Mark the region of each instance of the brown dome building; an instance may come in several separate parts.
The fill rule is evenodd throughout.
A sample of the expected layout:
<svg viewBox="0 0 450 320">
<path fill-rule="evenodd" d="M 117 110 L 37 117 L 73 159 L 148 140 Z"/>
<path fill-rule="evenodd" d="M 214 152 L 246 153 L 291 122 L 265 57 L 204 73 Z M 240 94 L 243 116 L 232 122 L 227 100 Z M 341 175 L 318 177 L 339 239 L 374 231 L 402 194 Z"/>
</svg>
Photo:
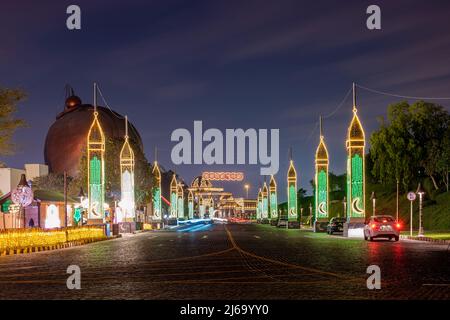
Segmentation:
<svg viewBox="0 0 450 320">
<path fill-rule="evenodd" d="M 83 151 L 86 147 L 88 132 L 93 119 L 93 106 L 89 104 L 83 104 L 80 98 L 74 95 L 72 89 L 72 95 L 67 98 L 65 102 L 65 109 L 56 117 L 56 121 L 50 127 L 46 137 L 44 153 L 45 162 L 49 167 L 49 171 L 55 173 L 62 173 L 66 170 L 68 175 L 75 176 L 78 174 L 80 159 Z M 104 107 L 97 106 L 97 110 L 99 114 L 99 120 L 106 138 L 123 138 L 125 134 L 125 130 L 124 117 L 116 112 Z M 128 131 L 129 139 L 143 151 L 143 147 L 141 137 L 135 127 L 128 121 Z"/>
</svg>

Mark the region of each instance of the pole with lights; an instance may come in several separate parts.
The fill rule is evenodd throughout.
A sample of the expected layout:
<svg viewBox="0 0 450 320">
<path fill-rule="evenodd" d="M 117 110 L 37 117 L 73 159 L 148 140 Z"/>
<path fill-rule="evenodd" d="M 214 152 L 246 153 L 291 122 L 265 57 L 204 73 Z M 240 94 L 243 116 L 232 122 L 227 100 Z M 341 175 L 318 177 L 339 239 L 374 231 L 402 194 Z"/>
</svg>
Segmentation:
<svg viewBox="0 0 450 320">
<path fill-rule="evenodd" d="M 326 227 L 324 227 L 328 219 L 329 203 L 329 179 L 328 174 L 329 160 L 328 151 L 324 139 L 322 121 L 322 117 L 319 118 L 320 130 L 320 138 L 318 146 L 316 150 L 315 159 L 315 212 L 314 231 L 325 231 Z"/>
<path fill-rule="evenodd" d="M 348 236 L 348 230 L 350 229 L 350 225 L 362 225 L 365 219 L 365 134 L 361 123 L 357 114 L 356 91 L 355 83 L 353 86 L 353 117 L 348 128 L 346 145 L 347 151 L 347 222 L 344 226 L 344 236 Z M 358 228 L 361 238 L 363 235 L 362 227 Z"/>
<path fill-rule="evenodd" d="M 88 219 L 93 220 L 96 222 L 103 223 L 104 217 L 104 205 L 105 169 L 105 136 L 99 120 L 99 114 L 97 110 L 97 84 L 94 82 L 94 106 L 93 119 L 88 133 L 87 142 L 88 192 L 88 199 L 89 203 L 88 208 Z"/>
<path fill-rule="evenodd" d="M 418 187 L 416 192 L 419 196 L 419 228 L 418 235 L 419 237 L 423 237 L 424 236 L 423 221 L 423 197 L 425 193 L 421 186 L 421 182 L 420 184 L 419 182 Z"/>
</svg>

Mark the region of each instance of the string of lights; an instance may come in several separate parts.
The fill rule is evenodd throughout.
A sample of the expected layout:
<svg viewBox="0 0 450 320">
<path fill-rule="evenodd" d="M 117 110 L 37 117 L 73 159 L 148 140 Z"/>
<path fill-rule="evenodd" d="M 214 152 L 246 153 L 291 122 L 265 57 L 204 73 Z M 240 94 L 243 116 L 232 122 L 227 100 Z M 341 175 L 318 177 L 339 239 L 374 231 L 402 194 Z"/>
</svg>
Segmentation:
<svg viewBox="0 0 450 320">
<path fill-rule="evenodd" d="M 104 97 L 102 92 L 98 84 L 97 85 L 97 90 L 101 97 L 106 107 L 110 110 L 113 115 L 117 117 L 117 118 L 122 120 L 126 118 L 125 117 L 117 115 L 116 112 L 115 112 L 112 110 Z"/>
<path fill-rule="evenodd" d="M 378 90 L 366 87 L 355 83 L 356 86 L 362 89 L 370 92 L 379 94 L 393 97 L 409 99 L 424 100 L 450 100 L 450 97 L 431 97 L 411 96 L 392 93 Z"/>
<path fill-rule="evenodd" d="M 343 99 L 335 109 L 327 115 L 322 117 L 322 118 L 326 119 L 331 117 L 337 113 L 343 106 L 344 104 L 347 100 L 349 96 L 352 91 L 352 87 L 350 87 Z M 316 122 L 315 125 L 310 133 L 307 138 L 306 141 L 308 141 L 311 139 L 319 125 L 319 122 Z"/>
</svg>

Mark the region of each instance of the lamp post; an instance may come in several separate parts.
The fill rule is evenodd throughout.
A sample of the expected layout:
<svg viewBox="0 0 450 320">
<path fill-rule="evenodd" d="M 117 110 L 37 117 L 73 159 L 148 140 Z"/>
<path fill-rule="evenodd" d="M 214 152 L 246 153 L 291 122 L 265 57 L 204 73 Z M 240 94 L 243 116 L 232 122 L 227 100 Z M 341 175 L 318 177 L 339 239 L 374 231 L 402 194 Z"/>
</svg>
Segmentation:
<svg viewBox="0 0 450 320">
<path fill-rule="evenodd" d="M 302 221 L 303 211 L 303 206 L 301 206 L 300 209 L 300 224 L 299 225 L 301 230 L 302 225 Z"/>
<path fill-rule="evenodd" d="M 346 211 L 347 201 L 345 196 L 344 196 L 342 201 L 343 205 L 344 211 L 343 217 L 346 218 L 346 213 L 347 209 Z"/>
<path fill-rule="evenodd" d="M 246 198 L 248 199 L 249 186 L 250 188 L 249 184 L 245 184 L 244 187 L 246 190 Z"/>
<path fill-rule="evenodd" d="M 312 229 L 312 217 L 313 219 L 312 212 L 312 205 L 310 202 L 309 206 L 310 216 L 310 226 Z"/>
<path fill-rule="evenodd" d="M 376 214 L 376 194 L 374 190 L 371 195 L 371 198 L 370 199 L 372 200 L 373 208 L 373 212 L 372 216 L 375 216 Z M 398 222 L 398 219 L 397 220 Z"/>
<path fill-rule="evenodd" d="M 423 223 L 423 209 L 422 211 L 423 196 L 425 193 L 423 189 L 422 190 L 421 185 L 419 182 L 418 187 L 416 192 L 419 196 L 419 230 L 418 235 L 419 237 L 423 237 L 424 236 Z"/>
<path fill-rule="evenodd" d="M 81 223 L 81 227 L 83 224 L 83 215 L 84 217 L 83 211 L 84 213 L 83 201 L 85 197 L 85 195 L 84 191 L 82 187 L 80 187 L 80 191 L 79 192 L 78 197 L 80 200 L 81 216 L 79 223 L 78 221 L 79 226 Z"/>
<path fill-rule="evenodd" d="M 397 179 L 397 183 L 396 202 L 396 220 L 398 223 L 399 219 L 399 179 Z"/>
</svg>

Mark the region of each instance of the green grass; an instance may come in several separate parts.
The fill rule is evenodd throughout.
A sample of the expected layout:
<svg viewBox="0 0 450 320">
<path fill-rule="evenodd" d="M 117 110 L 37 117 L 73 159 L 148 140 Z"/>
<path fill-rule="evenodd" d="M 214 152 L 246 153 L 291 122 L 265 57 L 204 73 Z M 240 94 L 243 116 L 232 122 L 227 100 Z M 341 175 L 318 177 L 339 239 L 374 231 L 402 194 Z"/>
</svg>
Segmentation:
<svg viewBox="0 0 450 320">
<path fill-rule="evenodd" d="M 441 240 L 450 240 L 450 232 L 442 231 L 433 231 L 427 232 L 427 230 L 424 230 L 424 236 L 428 238 L 436 239 Z M 401 234 L 404 235 L 409 236 L 411 232 L 407 231 L 402 231 Z M 413 237 L 417 237 L 418 236 L 418 232 L 417 231 L 413 231 Z"/>
<path fill-rule="evenodd" d="M 430 230 L 434 232 L 450 231 L 450 192 L 445 192 L 435 196 L 434 201 L 430 201 L 426 195 L 423 206 L 423 223 L 425 231 Z M 372 202 L 370 198 L 372 191 L 375 191 L 377 196 L 376 209 L 376 214 L 387 214 L 396 217 L 396 193 L 379 184 L 366 184 L 366 209 L 367 215 L 371 215 L 372 211 Z M 406 199 L 406 194 L 400 194 L 399 201 L 399 216 L 404 225 L 405 230 L 409 230 L 410 216 L 410 201 Z M 330 205 L 330 218 L 338 215 L 343 216 L 343 207 L 342 200 L 332 201 Z M 413 204 L 413 229 L 418 229 L 419 213 L 419 201 L 417 197 Z"/>
</svg>

